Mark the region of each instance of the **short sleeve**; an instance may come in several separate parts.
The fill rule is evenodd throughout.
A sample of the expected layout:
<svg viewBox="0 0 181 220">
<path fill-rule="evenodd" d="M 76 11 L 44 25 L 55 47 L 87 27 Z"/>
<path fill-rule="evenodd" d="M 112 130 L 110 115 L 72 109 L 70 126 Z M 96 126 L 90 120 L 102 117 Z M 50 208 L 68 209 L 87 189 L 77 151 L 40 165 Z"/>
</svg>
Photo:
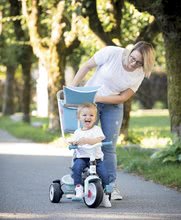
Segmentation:
<svg viewBox="0 0 181 220">
<path fill-rule="evenodd" d="M 106 46 L 95 53 L 94 56 L 95 63 L 99 66 L 105 63 L 115 55 L 115 49 L 118 47 L 112 46 Z"/>
<path fill-rule="evenodd" d="M 94 129 L 94 133 L 96 137 L 103 137 L 105 140 L 105 136 L 102 130 L 99 126 L 95 126 Z"/>
<path fill-rule="evenodd" d="M 142 78 L 141 78 L 135 83 L 133 84 L 135 85 L 130 86 L 130 89 L 132 89 L 134 93 L 137 91 L 141 84 L 144 78 L 143 76 Z"/>
</svg>

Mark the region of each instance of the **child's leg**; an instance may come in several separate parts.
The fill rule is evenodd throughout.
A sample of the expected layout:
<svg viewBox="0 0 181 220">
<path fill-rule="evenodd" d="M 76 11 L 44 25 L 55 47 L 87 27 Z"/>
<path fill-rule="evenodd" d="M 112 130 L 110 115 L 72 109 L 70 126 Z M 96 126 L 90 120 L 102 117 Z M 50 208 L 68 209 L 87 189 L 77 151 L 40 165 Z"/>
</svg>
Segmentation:
<svg viewBox="0 0 181 220">
<path fill-rule="evenodd" d="M 89 159 L 85 158 L 76 158 L 74 161 L 74 163 L 72 169 L 73 173 L 74 185 L 81 184 L 81 185 L 83 184 L 82 179 L 82 173 L 84 169 L 88 166 L 88 163 Z"/>
<path fill-rule="evenodd" d="M 87 167 L 87 159 L 83 159 L 77 158 L 74 160 L 74 164 L 72 169 L 73 171 L 73 176 L 75 188 L 75 197 L 73 197 L 73 200 L 81 200 L 83 196 L 83 188 L 82 184 L 83 186 L 82 179 L 82 173 L 85 167 Z"/>
<path fill-rule="evenodd" d="M 78 184 L 82 184 L 80 185 L 84 184 L 82 182 L 82 174 L 83 170 L 87 167 L 87 161 L 85 159 L 81 158 L 76 158 L 74 161 L 74 163 L 72 169 L 73 173 L 74 185 L 76 186 Z"/>
</svg>

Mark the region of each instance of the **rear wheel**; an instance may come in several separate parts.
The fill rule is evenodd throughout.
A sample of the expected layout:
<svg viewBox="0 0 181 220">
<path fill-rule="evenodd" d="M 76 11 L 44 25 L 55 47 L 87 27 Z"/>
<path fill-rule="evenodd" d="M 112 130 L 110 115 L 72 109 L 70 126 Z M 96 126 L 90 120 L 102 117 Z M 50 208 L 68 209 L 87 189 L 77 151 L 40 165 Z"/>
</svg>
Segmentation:
<svg viewBox="0 0 181 220">
<path fill-rule="evenodd" d="M 100 181 L 96 181 L 94 182 L 90 182 L 88 186 L 88 195 L 84 197 L 84 203 L 90 208 L 97 208 L 100 204 L 102 202 L 103 196 L 103 192 L 102 183 L 101 185 Z"/>
<path fill-rule="evenodd" d="M 62 198 L 63 192 L 61 188 L 61 185 L 59 183 L 55 182 L 54 182 L 50 185 L 49 190 L 49 198 L 52 203 L 59 203 L 60 199 Z"/>
</svg>

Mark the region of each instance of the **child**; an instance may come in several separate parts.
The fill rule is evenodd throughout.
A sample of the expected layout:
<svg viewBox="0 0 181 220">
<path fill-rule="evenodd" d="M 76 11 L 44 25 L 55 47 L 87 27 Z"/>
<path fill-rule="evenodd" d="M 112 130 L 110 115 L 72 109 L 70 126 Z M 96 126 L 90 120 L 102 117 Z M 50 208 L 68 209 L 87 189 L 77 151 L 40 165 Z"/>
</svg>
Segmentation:
<svg viewBox="0 0 181 220">
<path fill-rule="evenodd" d="M 102 142 L 105 138 L 105 137 L 100 127 L 96 126 L 95 124 L 97 117 L 97 108 L 95 104 L 90 103 L 86 103 L 81 105 L 78 107 L 78 119 L 81 125 L 79 129 L 77 129 L 74 133 L 74 138 L 73 136 L 74 141 L 71 142 L 71 144 L 76 145 L 78 145 L 78 149 L 75 150 L 75 156 L 74 163 L 72 168 L 73 172 L 73 177 L 75 186 L 75 190 L 76 194 L 75 197 L 78 199 L 82 199 L 83 195 L 83 190 L 82 173 L 85 168 L 89 166 L 90 156 L 91 154 L 92 156 L 92 153 L 96 160 L 96 167 L 97 173 L 101 179 L 103 187 L 104 187 L 109 184 L 108 176 L 103 161 L 103 153 L 101 149 L 101 145 L 100 147 L 96 147 L 96 149 L 91 149 L 91 153 L 90 155 L 90 150 L 89 146 L 98 143 Z M 102 202 L 105 207 L 111 207 L 111 203 L 109 200 L 109 196 L 104 193 L 103 200 Z"/>
</svg>

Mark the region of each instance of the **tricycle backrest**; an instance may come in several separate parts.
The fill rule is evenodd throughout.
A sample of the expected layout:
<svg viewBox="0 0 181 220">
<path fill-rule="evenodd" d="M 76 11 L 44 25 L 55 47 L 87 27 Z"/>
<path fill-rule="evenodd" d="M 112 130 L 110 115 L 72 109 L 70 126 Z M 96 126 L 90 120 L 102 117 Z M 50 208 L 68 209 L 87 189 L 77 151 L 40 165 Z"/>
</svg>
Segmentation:
<svg viewBox="0 0 181 220">
<path fill-rule="evenodd" d="M 73 133 L 78 127 L 77 113 L 77 109 L 78 105 L 85 103 L 94 103 L 95 95 L 99 87 L 64 87 L 62 92 L 62 90 L 57 92 L 57 97 L 58 105 L 60 121 L 61 128 L 62 134 L 64 137 L 64 133 Z"/>
</svg>

